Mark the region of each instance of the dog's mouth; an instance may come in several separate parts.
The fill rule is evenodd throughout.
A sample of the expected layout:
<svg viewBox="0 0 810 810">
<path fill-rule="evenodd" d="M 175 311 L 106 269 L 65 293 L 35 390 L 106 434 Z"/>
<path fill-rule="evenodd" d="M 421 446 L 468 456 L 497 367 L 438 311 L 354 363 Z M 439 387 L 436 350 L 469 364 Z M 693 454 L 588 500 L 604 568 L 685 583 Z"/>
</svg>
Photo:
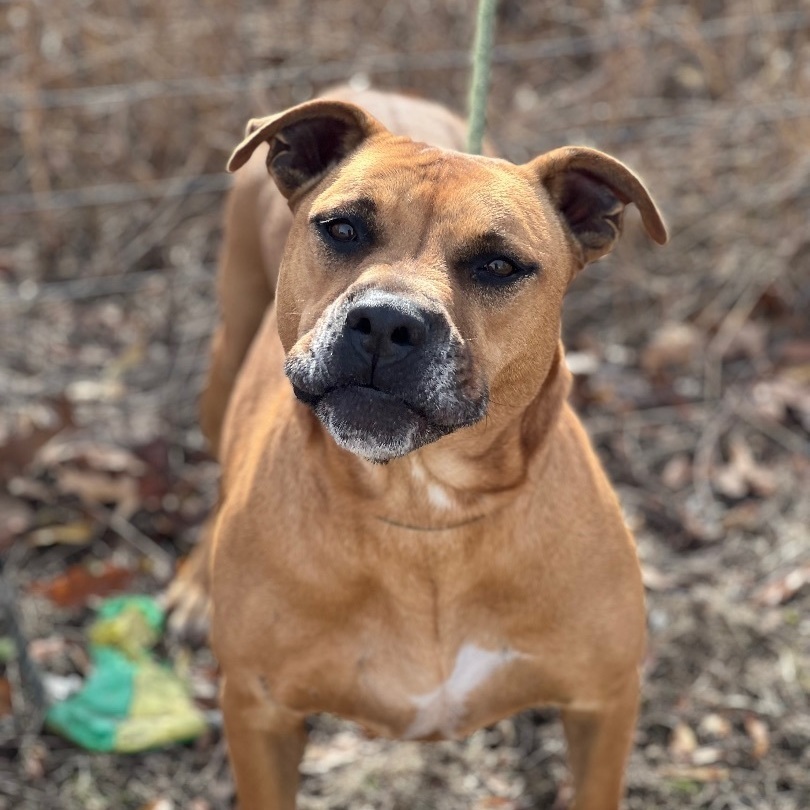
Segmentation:
<svg viewBox="0 0 810 810">
<path fill-rule="evenodd" d="M 399 396 L 370 385 L 351 384 L 331 387 L 322 393 L 314 394 L 294 385 L 294 391 L 297 398 L 311 407 L 319 419 L 338 444 L 345 449 L 371 461 L 382 463 L 401 456 L 456 430 L 474 423 L 483 416 L 483 407 L 449 422 L 440 422 L 415 404 Z"/>
<path fill-rule="evenodd" d="M 361 400 L 366 400 L 365 404 L 378 403 L 384 407 L 401 406 L 418 414 L 420 413 L 419 408 L 409 403 L 403 398 L 383 390 L 371 384 L 356 384 L 334 385 L 319 393 L 313 393 L 293 384 L 294 393 L 298 399 L 316 410 L 323 401 L 334 396 L 355 398 Z M 421 414 L 426 419 L 427 415 Z"/>
<path fill-rule="evenodd" d="M 337 444 L 358 456 L 380 463 L 404 455 L 484 417 L 488 401 L 486 380 L 477 372 L 470 350 L 439 305 L 374 288 L 348 293 L 329 306 L 311 331 L 303 335 L 288 351 L 284 369 L 298 399 L 310 406 Z"/>
</svg>

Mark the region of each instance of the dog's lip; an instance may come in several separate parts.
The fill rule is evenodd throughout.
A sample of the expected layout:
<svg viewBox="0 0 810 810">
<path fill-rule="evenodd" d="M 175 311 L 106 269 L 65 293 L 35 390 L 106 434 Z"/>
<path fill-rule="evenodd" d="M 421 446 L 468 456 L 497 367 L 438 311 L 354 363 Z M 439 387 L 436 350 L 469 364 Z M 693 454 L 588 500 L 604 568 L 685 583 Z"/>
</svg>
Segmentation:
<svg viewBox="0 0 810 810">
<path fill-rule="evenodd" d="M 321 401 L 330 395 L 338 391 L 352 391 L 361 392 L 365 395 L 372 396 L 381 400 L 404 406 L 427 424 L 442 430 L 454 430 L 471 425 L 476 423 L 481 418 L 462 419 L 456 422 L 450 423 L 439 422 L 418 406 L 403 397 L 383 390 L 371 384 L 351 383 L 342 385 L 334 385 L 316 393 L 307 390 L 293 384 L 294 393 L 300 401 L 315 409 Z"/>
<path fill-rule="evenodd" d="M 425 413 L 404 398 L 378 388 L 370 384 L 353 384 L 331 386 L 320 392 L 314 393 L 293 385 L 295 395 L 298 399 L 314 408 L 325 398 L 338 391 L 353 391 L 362 392 L 380 399 L 403 405 L 427 421 L 431 421 Z"/>
</svg>

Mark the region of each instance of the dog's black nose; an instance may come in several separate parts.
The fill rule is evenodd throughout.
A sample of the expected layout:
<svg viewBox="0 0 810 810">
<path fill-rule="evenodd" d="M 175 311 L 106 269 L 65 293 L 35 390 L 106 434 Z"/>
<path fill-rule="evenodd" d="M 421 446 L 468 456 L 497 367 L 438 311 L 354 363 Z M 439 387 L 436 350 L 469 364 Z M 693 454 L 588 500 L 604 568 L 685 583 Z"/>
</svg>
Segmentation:
<svg viewBox="0 0 810 810">
<path fill-rule="evenodd" d="M 361 303 L 353 307 L 347 313 L 344 331 L 348 342 L 362 355 L 377 359 L 377 363 L 393 363 L 402 359 L 426 342 L 430 329 L 430 321 L 427 313 L 401 299 L 389 299 L 381 301 Z"/>
</svg>

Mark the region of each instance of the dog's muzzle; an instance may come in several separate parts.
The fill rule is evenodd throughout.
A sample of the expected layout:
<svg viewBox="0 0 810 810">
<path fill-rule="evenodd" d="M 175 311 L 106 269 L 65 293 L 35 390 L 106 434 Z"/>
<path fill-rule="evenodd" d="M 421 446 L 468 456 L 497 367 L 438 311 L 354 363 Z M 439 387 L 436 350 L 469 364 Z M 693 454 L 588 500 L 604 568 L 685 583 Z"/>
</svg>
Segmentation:
<svg viewBox="0 0 810 810">
<path fill-rule="evenodd" d="M 441 307 L 386 291 L 371 289 L 341 298 L 326 310 L 314 328 L 291 349 L 284 368 L 298 398 L 309 405 L 339 445 L 369 460 L 383 462 L 402 455 L 482 418 L 487 406 L 486 384 L 475 376 L 469 351 Z"/>
</svg>

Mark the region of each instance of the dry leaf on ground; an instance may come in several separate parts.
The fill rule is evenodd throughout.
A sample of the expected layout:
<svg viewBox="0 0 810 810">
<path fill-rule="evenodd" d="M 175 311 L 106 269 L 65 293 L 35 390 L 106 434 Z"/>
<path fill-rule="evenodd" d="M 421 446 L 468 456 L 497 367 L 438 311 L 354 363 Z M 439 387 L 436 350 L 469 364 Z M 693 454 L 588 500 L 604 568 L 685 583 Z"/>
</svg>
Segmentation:
<svg viewBox="0 0 810 810">
<path fill-rule="evenodd" d="M 63 397 L 51 403 L 32 409 L 30 413 L 25 413 L 9 434 L 0 437 L 0 482 L 6 482 L 23 471 L 34 459 L 41 448 L 62 430 L 73 424 L 73 413 L 69 401 Z"/>
<path fill-rule="evenodd" d="M 89 543 L 95 535 L 96 529 L 96 524 L 86 519 L 44 527 L 31 532 L 26 537 L 30 545 L 38 547 L 45 547 L 55 545 L 63 545 L 80 546 Z"/>
<path fill-rule="evenodd" d="M 773 471 L 756 462 L 745 438 L 739 433 L 732 433 L 729 442 L 729 463 L 716 468 L 712 480 L 715 489 L 728 498 L 739 499 L 751 494 L 767 497 L 776 491 L 776 479 Z"/>
<path fill-rule="evenodd" d="M 758 589 L 753 598 L 758 604 L 769 607 L 774 607 L 785 603 L 797 595 L 802 588 L 810 582 L 810 563 L 792 569 L 778 578 L 767 583 Z"/>
<path fill-rule="evenodd" d="M 704 341 L 703 333 L 696 327 L 688 323 L 670 322 L 661 325 L 652 337 L 643 351 L 641 357 L 641 367 L 649 374 L 656 375 L 667 369 L 686 367 L 690 364 Z"/>
<path fill-rule="evenodd" d="M 670 740 L 669 747 L 669 751 L 674 760 L 681 762 L 691 762 L 692 755 L 697 747 L 697 738 L 690 726 L 680 720 L 673 730 Z"/>
<path fill-rule="evenodd" d="M 755 759 L 760 760 L 768 753 L 770 746 L 770 736 L 767 727 L 763 721 L 752 715 L 747 715 L 744 720 L 744 725 L 746 732 L 753 743 L 752 754 Z"/>
<path fill-rule="evenodd" d="M 659 773 L 663 778 L 678 779 L 684 779 L 696 782 L 715 782 L 728 780 L 730 777 L 730 772 L 727 767 L 715 766 L 674 766 L 666 766 L 660 769 Z"/>
<path fill-rule="evenodd" d="M 91 597 L 108 595 L 126 589 L 134 577 L 134 570 L 110 563 L 103 563 L 92 569 L 83 565 L 72 566 L 65 573 L 47 581 L 38 581 L 31 584 L 29 591 L 46 597 L 61 607 L 73 607 L 86 604 Z"/>
</svg>

